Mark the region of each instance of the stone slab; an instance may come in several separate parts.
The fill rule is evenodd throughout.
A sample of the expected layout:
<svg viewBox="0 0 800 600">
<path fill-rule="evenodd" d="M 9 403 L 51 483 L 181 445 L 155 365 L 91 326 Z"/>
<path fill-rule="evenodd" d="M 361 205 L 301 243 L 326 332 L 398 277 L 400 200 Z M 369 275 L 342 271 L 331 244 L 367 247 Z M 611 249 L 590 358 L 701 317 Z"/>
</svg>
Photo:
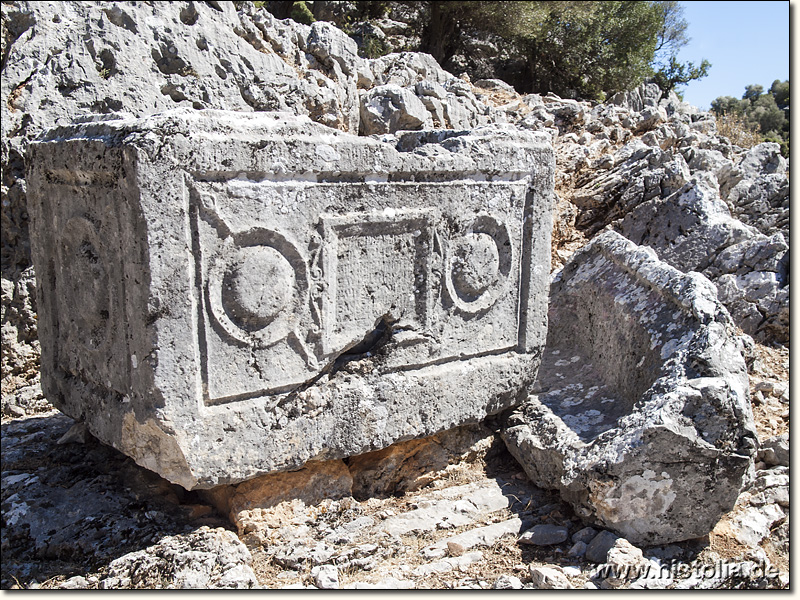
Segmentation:
<svg viewBox="0 0 800 600">
<path fill-rule="evenodd" d="M 726 310 L 717 299 L 715 286 L 700 273 L 683 273 L 661 261 L 650 248 L 637 245 L 611 230 L 597 236 L 574 255 L 552 280 L 548 341 L 538 378 L 526 402 L 510 412 L 502 436 L 535 485 L 558 490 L 579 517 L 642 545 L 673 543 L 706 535 L 750 482 L 758 442 L 750 404 L 743 342 Z"/>
<path fill-rule="evenodd" d="M 39 334 L 42 344 L 42 387 L 49 400 L 68 415 L 85 421 L 91 433 L 187 490 L 239 482 L 263 473 L 300 468 L 306 461 L 347 457 L 482 419 L 515 404 L 520 391 L 535 378 L 546 333 L 554 159 L 549 142 L 542 136 L 500 126 L 469 131 L 414 132 L 395 136 L 393 143 L 348 135 L 282 112 L 250 114 L 180 109 L 141 119 L 120 115 L 89 116 L 71 125 L 52 129 L 28 151 L 32 256 L 38 279 Z"/>
</svg>

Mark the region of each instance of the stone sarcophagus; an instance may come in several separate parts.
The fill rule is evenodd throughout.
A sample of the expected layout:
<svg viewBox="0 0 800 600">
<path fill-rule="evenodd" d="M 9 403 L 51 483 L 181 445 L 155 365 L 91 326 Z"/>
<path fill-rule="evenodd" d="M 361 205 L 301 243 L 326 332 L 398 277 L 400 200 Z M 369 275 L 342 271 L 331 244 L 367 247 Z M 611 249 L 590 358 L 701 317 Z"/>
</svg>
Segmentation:
<svg viewBox="0 0 800 600">
<path fill-rule="evenodd" d="M 516 404 L 521 390 L 535 378 L 545 340 L 554 162 L 550 143 L 538 135 L 497 127 L 467 132 L 414 132 L 382 141 L 348 135 L 287 114 L 180 110 L 142 119 L 95 117 L 53 131 L 31 147 L 29 176 L 32 252 L 38 280 L 39 333 L 42 346 L 42 384 L 47 397 L 64 412 L 85 422 L 92 433 L 168 479 L 190 489 L 237 482 L 266 472 L 296 468 L 309 460 L 351 456 L 477 420 Z"/>
</svg>

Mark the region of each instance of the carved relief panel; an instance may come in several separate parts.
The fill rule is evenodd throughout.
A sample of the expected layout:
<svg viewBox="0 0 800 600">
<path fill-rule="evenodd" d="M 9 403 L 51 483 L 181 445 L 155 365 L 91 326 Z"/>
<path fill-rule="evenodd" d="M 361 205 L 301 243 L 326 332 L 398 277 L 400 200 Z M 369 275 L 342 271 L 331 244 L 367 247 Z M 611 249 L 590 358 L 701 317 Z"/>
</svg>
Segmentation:
<svg viewBox="0 0 800 600">
<path fill-rule="evenodd" d="M 457 180 L 451 181 L 378 183 L 226 180 L 215 173 L 215 179 L 190 181 L 198 292 L 203 308 L 198 316 L 206 403 L 215 404 L 288 392 L 326 370 L 342 354 L 359 349 L 374 331 L 387 327 L 398 351 L 388 353 L 381 367 L 386 370 L 405 369 L 515 349 L 519 335 L 519 299 L 523 256 L 522 221 L 528 180 L 492 183 Z"/>
<path fill-rule="evenodd" d="M 54 287 L 46 301 L 52 304 L 51 322 L 56 324 L 56 343 L 52 345 L 55 364 L 65 373 L 83 378 L 122 393 L 128 389 L 130 366 L 127 359 L 122 254 L 119 218 L 121 207 L 119 187 L 122 182 L 108 170 L 75 170 L 55 168 L 46 171 L 44 188 L 51 197 L 61 199 L 46 206 L 46 217 L 52 248 L 46 274 Z M 104 158 L 114 159 L 113 152 L 108 152 Z"/>
</svg>

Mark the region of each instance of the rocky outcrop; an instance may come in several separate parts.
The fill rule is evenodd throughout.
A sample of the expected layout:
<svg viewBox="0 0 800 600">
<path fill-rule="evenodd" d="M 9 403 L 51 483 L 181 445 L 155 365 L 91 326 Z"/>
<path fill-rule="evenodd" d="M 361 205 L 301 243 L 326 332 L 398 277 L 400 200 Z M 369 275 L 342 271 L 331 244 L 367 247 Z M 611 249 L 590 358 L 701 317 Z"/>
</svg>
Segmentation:
<svg viewBox="0 0 800 600">
<path fill-rule="evenodd" d="M 527 401 L 509 416 L 503 435 L 509 449 L 537 485 L 558 489 L 580 516 L 619 533 L 635 544 L 671 543 L 704 535 L 731 506 L 750 479 L 757 443 L 748 397 L 747 372 L 740 344 L 729 316 L 716 299 L 713 284 L 697 273 L 684 274 L 657 260 L 652 250 L 637 246 L 614 232 L 605 232 L 579 251 L 555 277 L 551 286 L 548 341 L 538 381 Z"/>
<path fill-rule="evenodd" d="M 2 334 L 3 416 L 17 419 L 49 409 L 39 385 L 35 275 L 30 265 L 25 160 L 28 143 L 46 129 L 92 112 L 124 112 L 139 116 L 173 107 L 222 108 L 248 112 L 280 108 L 336 129 L 357 133 L 372 105 L 380 107 L 374 124 L 361 133 L 378 133 L 400 149 L 416 148 L 436 135 L 401 133 L 398 128 L 471 128 L 481 124 L 503 122 L 546 133 L 555 145 L 557 197 L 553 265 L 556 269 L 591 238 L 610 228 L 630 234 L 680 271 L 703 270 L 737 325 L 763 343 L 788 343 L 789 294 L 788 275 L 789 213 L 787 165 L 772 143 L 745 150 L 718 135 L 713 116 L 646 85 L 599 104 L 560 98 L 551 94 L 521 96 L 495 81 L 470 83 L 443 70 L 430 56 L 418 53 L 391 54 L 375 60 L 361 59 L 351 39 L 325 22 L 307 26 L 279 20 L 247 3 L 159 3 L 55 3 L 9 2 L 2 5 Z M 4 569 L 6 553 L 33 549 L 46 559 L 109 555 L 98 539 L 134 540 L 139 550 L 151 544 L 153 521 L 136 512 L 133 494 L 112 501 L 108 490 L 124 487 L 116 481 L 83 482 L 57 459 L 63 452 L 48 451 L 47 475 L 28 473 L 26 457 L 7 473 L 10 429 L 4 424 L 4 512 L 17 520 L 3 529 Z M 788 439 L 770 439 L 759 454 L 760 468 L 773 464 L 729 529 L 746 542 L 788 550 L 788 519 L 783 515 Z M 362 457 L 361 492 L 367 496 L 403 481 L 411 490 L 447 461 L 441 445 L 414 441 Z M 36 430 L 33 420 L 22 421 L 17 437 L 31 436 L 13 452 L 30 453 L 42 439 L 64 434 Z M 405 26 L 386 20 L 361 33 L 362 40 L 382 35 L 388 49 Z M 74 504 L 86 509 L 59 514 L 61 533 L 50 537 L 45 527 L 55 507 Z M 469 554 L 439 559 L 419 572 L 466 567 Z M 342 550 L 342 564 L 369 564 L 378 551 L 361 549 L 351 555 Z M 674 586 L 762 585 L 764 581 L 742 581 L 682 582 Z M 492 40 L 473 43 L 476 58 L 496 55 Z M 75 467 L 82 476 L 106 468 L 102 459 Z M 406 574 L 395 571 L 383 586 L 407 587 Z M 517 587 L 517 578 L 497 579 L 497 587 Z M 89 454 L 117 464 L 93 445 Z M 602 381 L 602 373 L 593 373 L 590 388 Z M 95 514 L 101 515 L 102 535 L 96 532 Z M 614 364 L 615 357 L 605 355 L 600 364 Z M 387 88 L 406 103 L 395 103 Z M 674 218 L 688 231 L 671 226 Z M 84 496 L 105 499 L 83 503 Z M 337 7 L 351 3 L 317 3 Z"/>
<path fill-rule="evenodd" d="M 221 528 L 213 529 L 202 527 L 188 535 L 166 537 L 147 549 L 124 555 L 109 564 L 107 573 L 99 582 L 99 589 L 249 589 L 261 588 L 250 565 L 252 558 L 249 551 L 233 532 Z"/>
</svg>

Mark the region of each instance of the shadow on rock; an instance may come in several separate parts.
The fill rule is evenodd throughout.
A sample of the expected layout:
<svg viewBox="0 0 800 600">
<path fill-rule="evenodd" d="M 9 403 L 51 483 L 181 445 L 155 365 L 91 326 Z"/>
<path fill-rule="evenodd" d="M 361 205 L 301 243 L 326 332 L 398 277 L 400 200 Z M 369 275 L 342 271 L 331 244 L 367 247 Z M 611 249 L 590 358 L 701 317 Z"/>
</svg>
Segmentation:
<svg viewBox="0 0 800 600">
<path fill-rule="evenodd" d="M 202 525 L 224 526 L 228 523 L 215 515 L 210 507 L 198 504 L 194 495 L 146 470 L 121 453 L 100 443 L 70 418 L 57 411 L 44 416 L 13 421 L 2 424 L 2 587 L 7 589 L 15 584 L 26 587 L 54 576 L 78 574 L 98 569 L 124 554 L 145 548 L 166 536 L 191 531 Z"/>
</svg>

